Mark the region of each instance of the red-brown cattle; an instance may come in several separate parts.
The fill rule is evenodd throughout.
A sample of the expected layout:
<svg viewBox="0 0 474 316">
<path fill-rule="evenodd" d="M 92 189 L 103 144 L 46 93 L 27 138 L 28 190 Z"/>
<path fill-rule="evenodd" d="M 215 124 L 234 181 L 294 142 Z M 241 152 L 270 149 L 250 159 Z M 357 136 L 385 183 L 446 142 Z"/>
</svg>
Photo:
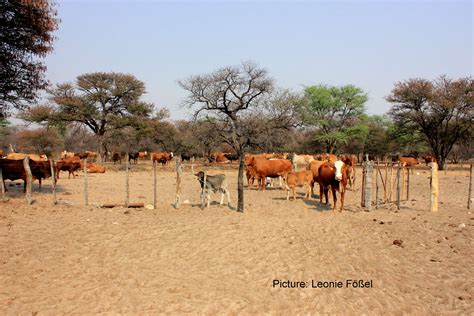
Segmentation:
<svg viewBox="0 0 474 316">
<path fill-rule="evenodd" d="M 246 166 L 246 175 L 248 187 L 251 189 L 253 186 L 255 179 L 257 179 L 258 176 L 257 175 L 254 168 L 251 166 Z"/>
<path fill-rule="evenodd" d="M 71 174 L 72 174 L 74 179 L 75 177 L 74 171 L 81 169 L 81 162 L 79 158 L 77 157 L 70 157 L 72 158 L 67 158 L 56 162 L 57 172 L 56 176 L 58 180 L 59 178 L 60 171 L 67 171 L 69 172 L 68 177 L 69 180 Z"/>
<path fill-rule="evenodd" d="M 419 164 L 419 162 L 416 158 L 412 157 L 405 157 L 403 156 L 398 159 L 403 167 L 412 167 Z"/>
<path fill-rule="evenodd" d="M 344 197 L 348 180 L 349 166 L 339 160 L 334 163 L 326 162 L 320 166 L 318 171 L 319 173 L 320 199 L 320 203 L 322 204 L 322 200 L 323 192 L 326 200 L 326 205 L 328 202 L 328 195 L 329 187 L 331 187 L 333 198 L 333 211 L 336 212 L 336 206 L 337 198 L 336 191 L 340 192 L 341 196 L 341 204 L 340 211 L 342 211 L 344 206 Z"/>
<path fill-rule="evenodd" d="M 296 187 L 300 187 L 305 186 L 306 190 L 305 198 L 308 199 L 311 197 L 311 191 L 313 179 L 313 174 L 309 169 L 304 171 L 296 172 L 289 173 L 286 177 L 286 185 L 285 187 L 287 191 L 287 200 L 289 200 L 290 190 L 292 190 L 293 200 L 296 200 Z"/>
<path fill-rule="evenodd" d="M 153 162 L 158 161 L 156 162 L 163 164 L 161 165 L 165 165 L 170 161 L 171 161 L 173 157 L 173 153 L 171 151 L 170 153 L 166 152 L 155 152 L 151 153 L 151 161 Z"/>
<path fill-rule="evenodd" d="M 9 153 L 6 158 L 12 160 L 22 160 L 27 156 L 28 156 L 30 160 L 37 161 L 46 161 L 48 160 L 46 155 L 42 154 L 41 155 L 35 154 L 14 153 Z"/>
<path fill-rule="evenodd" d="M 26 192 L 26 174 L 22 160 L 0 159 L 0 166 L 2 170 L 3 180 L 10 180 L 14 181 L 19 179 L 24 181 L 24 192 Z M 33 179 L 33 181 L 38 178 L 39 182 L 39 190 L 41 190 L 42 180 L 44 178 L 51 177 L 51 168 L 50 161 L 38 161 L 30 160 L 29 163 Z M 0 184 L 4 186 L 4 183 Z"/>
<path fill-rule="evenodd" d="M 433 155 L 425 155 L 427 156 L 423 156 L 422 159 L 425 161 L 426 165 L 427 165 L 432 162 L 436 162 L 436 157 Z"/>
<path fill-rule="evenodd" d="M 314 185 L 315 183 L 319 183 L 319 167 L 325 162 L 323 161 L 317 160 L 313 160 L 312 162 L 308 164 L 307 169 L 307 170 L 311 171 L 311 172 L 313 176 L 313 180 L 311 186 L 311 193 L 313 197 L 314 195 Z"/>
<path fill-rule="evenodd" d="M 91 163 L 87 165 L 87 172 L 90 173 L 105 173 L 105 167 L 101 165 L 95 165 Z"/>
<path fill-rule="evenodd" d="M 259 190 L 265 190 L 266 180 L 267 177 L 274 178 L 284 176 L 288 173 L 292 172 L 292 166 L 291 161 L 283 159 L 268 160 L 261 158 L 251 157 L 249 160 L 249 165 L 252 166 L 256 173 L 259 186 Z"/>
</svg>

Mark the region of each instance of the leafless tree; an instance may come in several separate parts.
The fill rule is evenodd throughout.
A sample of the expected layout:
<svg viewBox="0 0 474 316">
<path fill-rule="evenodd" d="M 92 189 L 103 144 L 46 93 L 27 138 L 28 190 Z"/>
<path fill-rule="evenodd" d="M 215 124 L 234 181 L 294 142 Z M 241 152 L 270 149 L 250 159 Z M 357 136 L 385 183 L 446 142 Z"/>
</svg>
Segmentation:
<svg viewBox="0 0 474 316">
<path fill-rule="evenodd" d="M 244 160 L 245 152 L 249 144 L 249 138 L 246 134 L 247 130 L 244 123 L 244 118 L 262 101 L 264 97 L 272 92 L 274 88 L 273 78 L 270 78 L 266 70 L 251 62 L 244 62 L 239 66 L 230 66 L 219 69 L 209 74 L 193 76 L 179 82 L 180 86 L 190 93 L 185 101 L 185 105 L 190 106 L 199 105 L 195 113 L 195 119 L 203 113 L 214 115 L 219 121 L 224 122 L 226 127 L 221 131 L 224 137 L 227 141 L 235 150 L 239 157 L 238 190 L 238 200 L 237 211 L 243 212 L 244 208 L 243 182 L 244 168 Z"/>
</svg>

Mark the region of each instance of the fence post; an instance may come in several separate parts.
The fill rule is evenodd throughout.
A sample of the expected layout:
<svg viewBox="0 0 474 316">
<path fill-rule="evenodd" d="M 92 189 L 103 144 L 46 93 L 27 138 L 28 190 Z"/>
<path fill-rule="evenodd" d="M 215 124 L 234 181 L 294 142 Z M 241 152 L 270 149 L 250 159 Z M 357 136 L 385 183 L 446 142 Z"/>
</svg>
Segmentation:
<svg viewBox="0 0 474 316">
<path fill-rule="evenodd" d="M 157 205 L 157 169 L 156 164 L 157 166 L 157 161 L 153 160 L 153 209 L 157 210 L 156 209 Z"/>
<path fill-rule="evenodd" d="M 175 208 L 179 208 L 181 201 L 180 197 L 181 195 L 181 178 L 182 172 L 181 163 L 181 159 L 182 158 L 178 157 L 176 159 L 176 164 L 177 180 L 176 195 L 175 204 Z"/>
<path fill-rule="evenodd" d="M 372 191 L 372 183 L 373 171 L 374 163 L 371 161 L 367 161 L 365 167 L 366 167 L 365 178 L 364 199 L 364 205 L 365 209 L 370 210 L 372 209 L 372 195 L 371 197 Z"/>
<path fill-rule="evenodd" d="M 432 162 L 431 169 L 431 177 L 430 184 L 431 190 L 430 207 L 430 211 L 433 212 L 437 212 L 438 210 L 438 166 L 436 162 Z"/>
<path fill-rule="evenodd" d="M 3 173 L 1 165 L 0 168 L 0 181 L 2 197 L 2 201 L 5 200 L 5 189 L 3 179 Z"/>
<path fill-rule="evenodd" d="M 397 210 L 400 210 L 400 197 L 401 193 L 400 186 L 400 173 L 402 169 L 400 163 L 398 163 L 397 168 Z"/>
<path fill-rule="evenodd" d="M 472 190 L 473 184 L 472 186 L 473 178 L 473 165 L 471 162 L 470 167 L 469 185 L 468 188 L 468 197 L 467 208 L 470 209 L 472 208 Z"/>
<path fill-rule="evenodd" d="M 195 158 L 196 157 L 192 156 L 191 161 L 191 172 L 194 176 L 194 168 Z"/>
<path fill-rule="evenodd" d="M 23 161 L 23 165 L 25 170 L 26 176 L 26 203 L 27 205 L 31 205 L 32 203 L 32 175 L 29 163 L 29 158 L 30 157 L 26 156 Z"/>
<path fill-rule="evenodd" d="M 384 203 L 387 203 L 387 195 L 388 179 L 388 165 L 389 164 L 385 163 L 385 178 L 384 195 Z"/>
<path fill-rule="evenodd" d="M 129 206 L 129 198 L 130 194 L 129 189 L 129 179 L 130 163 L 130 159 L 127 159 L 126 162 L 126 192 L 125 207 L 128 208 Z M 127 157 L 129 157 L 128 154 L 127 152 Z"/>
<path fill-rule="evenodd" d="M 407 202 L 409 199 L 409 195 L 410 179 L 410 170 L 408 170 L 407 175 L 407 181 L 406 186 L 407 184 L 406 196 Z M 412 171 L 413 173 L 413 168 Z"/>
<path fill-rule="evenodd" d="M 363 168 L 362 173 L 362 177 L 361 194 L 361 207 L 365 207 L 365 188 L 366 182 L 365 184 L 366 166 L 367 162 L 363 162 L 362 165 Z"/>
<path fill-rule="evenodd" d="M 51 156 L 50 163 L 51 170 L 52 182 L 52 188 L 53 200 L 53 204 L 55 205 L 57 204 L 56 191 L 56 177 L 54 167 L 54 160 Z"/>
<path fill-rule="evenodd" d="M 205 197 L 207 189 L 206 188 L 207 172 L 208 171 L 204 171 L 203 185 L 201 195 L 201 208 L 203 209 L 204 207 Z"/>
<path fill-rule="evenodd" d="M 378 209 L 379 197 L 379 183 L 378 179 L 379 175 L 379 164 L 377 160 L 375 175 L 376 192 L 375 201 L 375 208 Z"/>
<path fill-rule="evenodd" d="M 83 159 L 84 173 L 84 201 L 85 205 L 88 205 L 88 187 L 87 170 L 87 159 Z"/>
</svg>

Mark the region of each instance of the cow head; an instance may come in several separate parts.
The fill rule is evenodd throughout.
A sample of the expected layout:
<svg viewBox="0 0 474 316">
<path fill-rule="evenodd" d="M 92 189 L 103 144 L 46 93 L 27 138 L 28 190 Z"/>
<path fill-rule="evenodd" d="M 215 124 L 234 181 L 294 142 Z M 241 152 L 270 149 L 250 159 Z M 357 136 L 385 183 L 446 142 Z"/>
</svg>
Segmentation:
<svg viewBox="0 0 474 316">
<path fill-rule="evenodd" d="M 337 181 L 341 181 L 342 179 L 342 167 L 344 166 L 344 162 L 339 160 L 337 160 L 334 164 L 334 165 L 336 169 L 335 178 Z"/>
</svg>

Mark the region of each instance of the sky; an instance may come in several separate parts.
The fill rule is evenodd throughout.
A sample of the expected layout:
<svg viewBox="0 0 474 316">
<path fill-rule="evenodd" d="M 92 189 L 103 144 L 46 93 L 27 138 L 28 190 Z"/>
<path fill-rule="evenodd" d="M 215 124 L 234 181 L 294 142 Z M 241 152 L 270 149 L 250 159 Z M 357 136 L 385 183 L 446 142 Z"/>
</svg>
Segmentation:
<svg viewBox="0 0 474 316">
<path fill-rule="evenodd" d="M 368 92 L 367 113 L 383 114 L 391 107 L 383 98 L 388 95 L 396 82 L 414 78 L 434 79 L 443 74 L 453 78 L 472 76 L 474 59 L 473 52 L 473 1 L 230 1 L 161 1 L 63 0 L 58 2 L 60 23 L 53 52 L 45 60 L 47 68 L 46 76 L 51 83 L 73 82 L 79 75 L 98 71 L 130 73 L 145 83 L 147 93 L 143 99 L 154 103 L 157 108 L 166 107 L 170 110 L 172 119 L 188 119 L 193 112 L 180 106 L 187 94 L 176 82 L 192 75 L 209 73 L 222 67 L 250 60 L 267 69 L 277 86 L 299 92 L 306 86 L 318 84 L 338 85 L 353 84 Z"/>
</svg>

